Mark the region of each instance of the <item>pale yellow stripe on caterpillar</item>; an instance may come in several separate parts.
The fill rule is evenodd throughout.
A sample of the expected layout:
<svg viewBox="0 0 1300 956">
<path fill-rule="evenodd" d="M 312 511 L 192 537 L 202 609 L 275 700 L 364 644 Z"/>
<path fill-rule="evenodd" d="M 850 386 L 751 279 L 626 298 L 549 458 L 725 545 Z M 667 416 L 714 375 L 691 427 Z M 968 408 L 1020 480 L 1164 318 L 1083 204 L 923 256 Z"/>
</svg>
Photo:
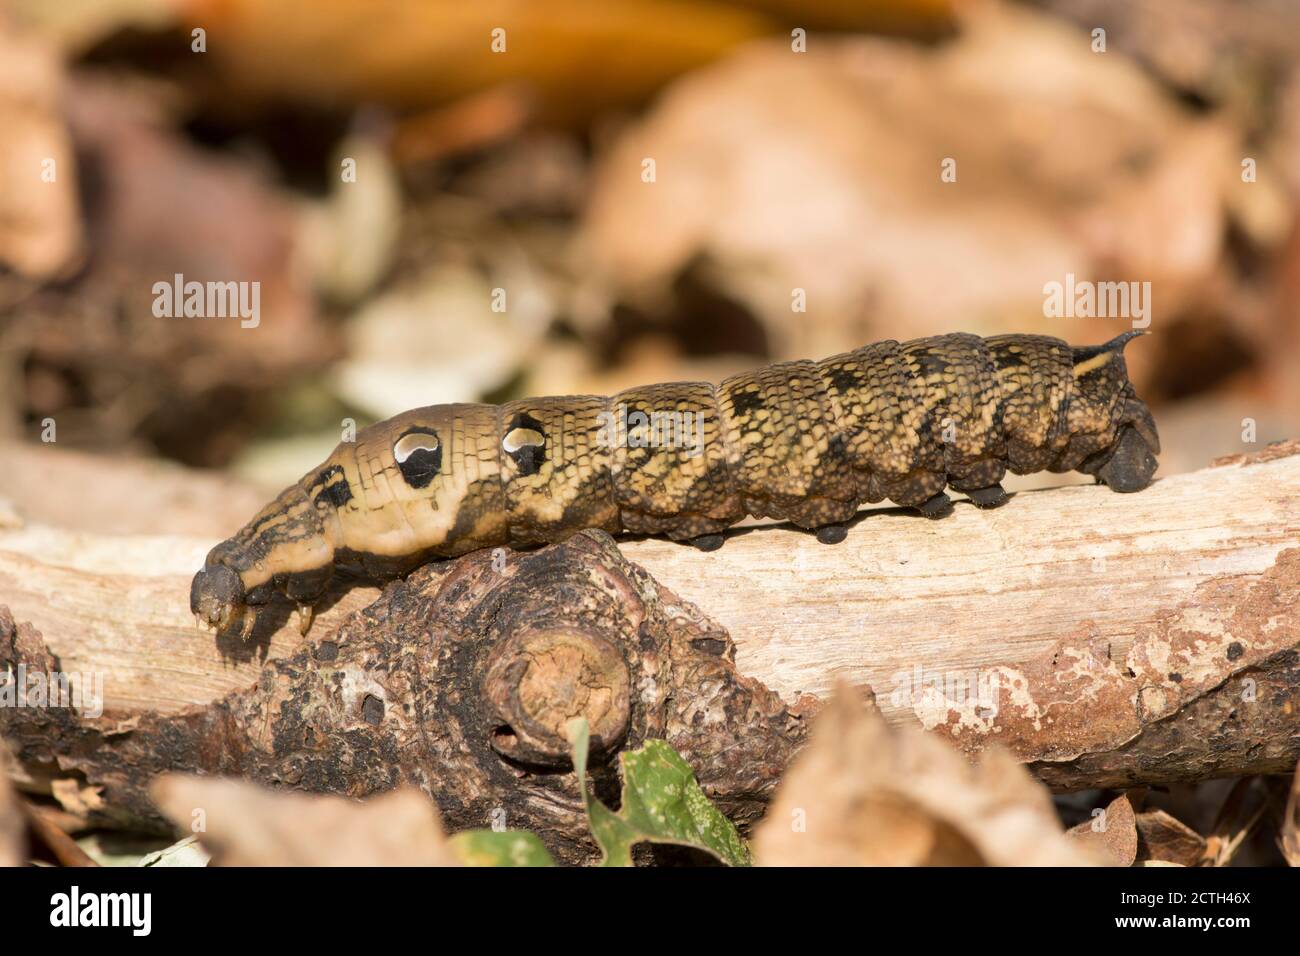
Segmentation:
<svg viewBox="0 0 1300 956">
<path fill-rule="evenodd" d="M 442 492 L 431 498 L 425 506 L 412 502 L 426 529 L 423 544 L 448 556 L 502 543 L 507 539 L 507 518 L 503 480 L 503 452 L 500 439 L 502 409 L 497 405 L 453 405 L 444 425 L 446 446 Z"/>
<path fill-rule="evenodd" d="M 241 576 L 246 589 L 251 590 L 269 582 L 278 574 L 328 563 L 332 557 L 332 549 L 327 538 L 319 534 L 287 534 L 282 536 L 282 543 L 275 551 L 251 562 Z M 280 529 L 299 524 L 311 506 L 298 485 L 284 491 L 262 514 L 267 518 L 256 517 L 250 524 L 257 526 L 260 533 L 274 534 Z M 272 514 L 267 514 L 270 508 L 278 509 Z"/>
<path fill-rule="evenodd" d="M 418 545 L 394 492 L 401 493 L 401 487 L 395 488 L 386 475 L 385 462 L 392 454 L 385 436 L 372 435 L 360 437 L 352 453 L 357 475 L 355 503 L 340 515 L 343 532 L 342 547 L 351 552 L 387 557 L 413 553 Z"/>
</svg>

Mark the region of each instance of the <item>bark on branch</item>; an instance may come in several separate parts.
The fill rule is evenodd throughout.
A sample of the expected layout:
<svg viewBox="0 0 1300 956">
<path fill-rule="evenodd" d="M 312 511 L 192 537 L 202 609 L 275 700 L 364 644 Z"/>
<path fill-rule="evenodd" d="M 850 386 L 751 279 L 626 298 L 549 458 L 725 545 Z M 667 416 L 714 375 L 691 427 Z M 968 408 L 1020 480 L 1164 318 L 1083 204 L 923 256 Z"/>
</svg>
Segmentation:
<svg viewBox="0 0 1300 956">
<path fill-rule="evenodd" d="M 804 734 L 806 718 L 838 677 L 872 690 L 888 720 L 918 722 L 973 752 L 994 740 L 1007 746 L 1058 789 L 1202 779 L 1207 776 L 1290 771 L 1300 754 L 1300 607 L 1300 443 L 1293 442 L 1122 496 L 1094 486 L 1025 493 L 997 512 L 959 506 L 955 517 L 934 523 L 890 511 L 866 512 L 837 547 L 784 527 L 739 531 L 720 552 L 704 554 L 659 540 L 614 543 L 598 533 L 495 563 L 487 552 L 419 570 L 404 583 L 337 593 L 304 642 L 285 606 L 262 622 L 250 646 L 221 647 L 191 624 L 187 586 L 211 539 L 71 532 L 36 523 L 0 532 L 0 638 L 0 666 L 102 681 L 105 715 L 87 719 L 65 709 L 0 707 L 0 731 L 18 751 L 29 789 L 56 786 L 94 820 L 159 823 L 144 792 L 150 775 L 168 768 L 242 774 L 269 784 L 362 795 L 408 780 L 434 794 L 453 827 L 484 826 L 502 808 L 510 825 L 536 830 L 566 859 L 589 854 L 562 732 L 568 717 L 586 714 L 605 758 L 648 737 L 667 737 L 739 823 L 755 820 Z M 613 786 L 608 761 L 597 785 Z"/>
</svg>

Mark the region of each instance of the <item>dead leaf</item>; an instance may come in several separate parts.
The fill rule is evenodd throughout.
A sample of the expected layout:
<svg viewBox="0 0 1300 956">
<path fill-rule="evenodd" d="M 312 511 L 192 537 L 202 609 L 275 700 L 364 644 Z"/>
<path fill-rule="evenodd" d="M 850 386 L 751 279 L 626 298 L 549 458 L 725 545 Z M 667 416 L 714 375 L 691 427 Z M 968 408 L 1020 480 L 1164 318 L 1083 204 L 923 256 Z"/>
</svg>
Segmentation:
<svg viewBox="0 0 1300 956">
<path fill-rule="evenodd" d="M 359 803 L 343 797 L 269 791 L 239 780 L 210 778 L 168 773 L 155 780 L 151 791 L 157 806 L 181 828 L 194 831 L 219 866 L 449 866 L 457 862 L 446 841 L 435 805 L 422 792 L 409 786 Z"/>
<path fill-rule="evenodd" d="M 12 759 L 4 743 L 0 740 L 0 867 L 20 866 L 26 857 L 25 842 L 25 823 L 19 802 L 10 780 L 11 763 Z"/>
<path fill-rule="evenodd" d="M 1280 848 L 1289 865 L 1295 867 L 1300 865 L 1300 767 L 1298 767 L 1291 786 L 1280 834 Z"/>
<path fill-rule="evenodd" d="M 816 27 L 842 31 L 897 33 L 912 35 L 932 35 L 952 27 L 956 14 L 955 7 L 961 6 L 959 0 L 872 0 L 866 4 L 858 0 L 746 0 L 745 5 L 761 9 L 787 22 L 811 28 Z"/>
<path fill-rule="evenodd" d="M 1128 867 L 1135 862 L 1138 849 L 1138 834 L 1134 809 L 1127 795 L 1123 794 L 1111 802 L 1107 807 L 1096 812 L 1091 820 L 1085 821 L 1067 831 L 1067 836 L 1090 848 L 1110 861 L 1113 866 Z"/>
<path fill-rule="evenodd" d="M 459 101 L 402 119 L 393 131 L 390 148 L 394 161 L 402 165 L 429 163 L 507 143 L 524 129 L 533 114 L 532 97 L 526 88 L 515 84 L 478 92 Z"/>
<path fill-rule="evenodd" d="M 1137 275 L 1150 282 L 1166 317 L 1185 311 L 1206 286 L 1189 278 L 1213 274 L 1220 255 L 1231 191 L 1223 185 L 1224 169 L 1237 172 L 1241 145 L 1239 133 L 1223 120 L 1181 125 L 1167 130 L 1159 144 L 1151 144 L 1148 166 L 1141 175 L 1116 175 L 1113 187 L 1074 218 L 1072 225 L 1086 243 L 1089 258 L 1113 275 Z M 1250 193 L 1261 206 L 1260 215 L 1290 221 L 1290 207 L 1280 190 L 1268 187 Z M 1276 227 L 1271 237 L 1260 237 L 1277 243 L 1286 236 Z"/>
<path fill-rule="evenodd" d="M 915 728 L 890 728 L 876 711 L 867 709 L 842 687 L 814 722 L 810 744 L 792 764 L 751 844 L 759 865 L 1091 865 L 1098 862 L 1092 853 L 1065 837 L 1047 792 L 1005 750 L 987 749 L 976 766 L 946 743 Z"/>
<path fill-rule="evenodd" d="M 36 420 L 58 414 L 58 441 L 77 447 L 124 451 L 142 439 L 170 457 L 190 463 L 225 463 L 247 438 L 250 418 L 257 416 L 253 396 L 282 385 L 289 374 L 317 368 L 338 352 L 336 329 L 321 321 L 300 253 L 302 212 L 251 158 L 198 149 L 171 126 L 160 96 L 118 77 L 84 71 L 72 81 L 62 105 L 84 170 L 88 234 L 94 235 L 94 254 L 71 282 L 44 285 L 27 298 L 14 329 L 16 359 L 33 367 L 20 414 Z M 209 292 L 188 317 L 178 308 L 178 288 Z"/>
<path fill-rule="evenodd" d="M 498 263 L 497 282 L 471 268 L 450 264 L 432 267 L 410 284 L 370 300 L 348 325 L 348 356 L 337 368 L 338 393 L 349 402 L 382 419 L 411 407 L 476 398 L 502 385 L 527 363 L 550 324 L 554 309 L 539 276 L 522 256 L 503 256 Z"/>
<path fill-rule="evenodd" d="M 8 498 L 0 497 L 0 530 L 14 530 L 21 529 L 25 523 L 21 510 Z"/>
<path fill-rule="evenodd" d="M 723 292 L 761 318 L 775 358 L 819 357 L 884 337 L 906 339 L 961 328 L 978 333 L 1041 331 L 1075 341 L 1103 340 L 1116 329 L 1116 319 L 1045 317 L 1043 284 L 1066 279 L 1151 279 L 1151 295 L 1166 311 L 1204 291 L 1221 253 L 1226 214 L 1219 163 L 1239 148 L 1240 130 L 1187 116 L 1178 103 L 1126 58 L 1091 54 L 1087 35 L 1052 18 L 1009 4 L 974 7 L 958 40 L 932 49 L 876 38 L 821 38 L 798 56 L 782 41 L 754 43 L 671 84 L 645 119 L 627 129 L 599 159 L 575 257 L 622 301 L 653 302 L 692 262 L 712 262 Z M 1148 244 L 1122 241 L 1137 217 Z M 955 182 L 941 180 L 944 160 L 954 160 Z M 794 290 L 803 290 L 805 311 L 791 309 Z M 1188 202 L 1188 182 L 1196 182 L 1196 202 Z"/>
<path fill-rule="evenodd" d="M 1235 104 L 1252 86 L 1249 78 L 1287 69 L 1300 58 L 1300 8 L 1289 2 L 1239 3 L 1234 0 L 1169 0 L 1159 3 L 1134 3 L 1129 0 L 1049 0 L 1040 5 L 1088 29 L 1105 25 L 1108 50 L 1131 54 L 1173 87 L 1199 93 L 1210 102 Z"/>
<path fill-rule="evenodd" d="M 520 389 L 521 394 L 538 395 L 591 394 L 611 395 L 647 382 L 692 381 L 720 382 L 734 374 L 752 370 L 757 362 L 754 358 L 739 355 L 695 356 L 684 355 L 668 336 L 642 336 L 626 348 L 611 365 L 593 360 L 590 350 L 569 341 L 545 341 L 534 354 L 535 358 L 527 363 Z"/>
<path fill-rule="evenodd" d="M 774 23 L 760 13 L 711 0 L 608 0 L 596 6 L 581 0 L 552 0 L 544 4 L 506 0 L 468 4 L 447 0 L 419 3 L 391 0 L 359 6 L 352 0 L 186 0 L 186 21 L 209 31 L 211 55 L 224 67 L 231 91 L 325 103 L 376 101 L 407 109 L 442 103 L 508 82 L 524 82 L 537 91 L 544 118 L 565 120 L 583 118 L 604 107 L 643 100 L 667 79 L 710 60 L 741 41 L 771 31 Z"/>
<path fill-rule="evenodd" d="M 1228 866 L 1259 823 L 1267 806 L 1267 802 L 1251 791 L 1256 778 L 1244 777 L 1236 781 L 1221 807 L 1206 839 L 1205 856 L 1210 865 L 1218 867 Z"/>
<path fill-rule="evenodd" d="M 165 28 L 174 20 L 177 5 L 175 0 L 61 0 L 57 3 L 50 3 L 45 0 L 7 0 L 7 6 L 17 20 L 26 28 L 53 42 L 63 51 L 70 54 L 79 53 L 118 31 L 133 28 L 141 30 Z"/>
<path fill-rule="evenodd" d="M 82 239 L 76 168 L 71 141 L 59 109 L 64 73 L 53 51 L 37 40 L 11 32 L 0 12 L 0 130 L 0 182 L 7 184 L 0 192 L 0 261 L 32 279 L 50 279 L 69 269 L 80 255 Z"/>
<path fill-rule="evenodd" d="M 183 355 L 200 368 L 185 369 L 198 382 L 223 375 L 234 381 L 256 377 L 258 370 L 311 367 L 333 348 L 317 315 L 307 276 L 301 265 L 302 212 L 253 161 L 198 149 L 169 127 L 161 105 L 138 90 L 107 77 L 83 74 L 74 81 L 67 111 L 77 146 L 93 157 L 98 177 L 98 255 L 95 277 L 106 281 L 111 275 L 130 276 L 130 288 L 120 290 L 133 320 L 126 333 L 145 340 L 137 346 L 140 356 L 156 357 L 168 347 L 188 346 Z M 257 282 L 259 315 L 200 320 L 178 316 L 160 322 L 153 310 L 158 296 L 153 283 L 172 279 L 179 273 L 185 282 Z M 214 350 L 238 355 L 238 368 L 220 368 Z"/>
<path fill-rule="evenodd" d="M 371 138 L 355 134 L 342 141 L 330 163 L 333 169 L 354 171 L 347 179 L 341 173 L 332 188 L 329 201 L 307 205 L 304 216 L 302 234 L 303 257 L 308 263 L 318 288 L 331 299 L 345 304 L 359 301 L 384 275 L 390 267 L 400 231 L 402 198 L 398 178 L 386 154 Z"/>
<path fill-rule="evenodd" d="M 86 819 L 91 813 L 104 807 L 101 788 L 70 778 L 58 778 L 50 781 L 51 794 L 64 810 L 80 819 Z"/>
<path fill-rule="evenodd" d="M 1206 852 L 1206 841 L 1202 836 L 1163 810 L 1154 810 L 1137 814 L 1136 825 L 1140 841 L 1139 853 L 1141 861 L 1145 864 L 1167 863 L 1191 867 L 1202 863 Z"/>
</svg>

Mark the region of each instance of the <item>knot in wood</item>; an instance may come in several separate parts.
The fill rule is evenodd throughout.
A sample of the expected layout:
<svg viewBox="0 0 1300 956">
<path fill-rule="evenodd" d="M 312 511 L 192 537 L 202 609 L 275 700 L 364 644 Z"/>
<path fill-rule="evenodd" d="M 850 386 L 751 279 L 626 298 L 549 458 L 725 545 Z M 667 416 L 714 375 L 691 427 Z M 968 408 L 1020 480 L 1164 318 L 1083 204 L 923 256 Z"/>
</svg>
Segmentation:
<svg viewBox="0 0 1300 956">
<path fill-rule="evenodd" d="M 484 698 L 495 713 L 496 725 L 491 742 L 497 752 L 510 759 L 529 764 L 564 766 L 571 761 L 566 727 L 573 718 L 585 717 L 590 728 L 592 753 L 606 751 L 620 743 L 626 734 L 630 717 L 630 675 L 624 656 L 616 645 L 598 633 L 574 625 L 518 631 L 492 650 L 484 681 Z"/>
</svg>

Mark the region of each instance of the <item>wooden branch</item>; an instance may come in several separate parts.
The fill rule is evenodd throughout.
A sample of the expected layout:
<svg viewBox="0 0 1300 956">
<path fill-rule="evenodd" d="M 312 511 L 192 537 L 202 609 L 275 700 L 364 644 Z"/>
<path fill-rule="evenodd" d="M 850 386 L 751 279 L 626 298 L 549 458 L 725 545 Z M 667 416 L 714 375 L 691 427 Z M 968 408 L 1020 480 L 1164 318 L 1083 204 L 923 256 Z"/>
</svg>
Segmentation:
<svg viewBox="0 0 1300 956">
<path fill-rule="evenodd" d="M 77 844 L 75 840 L 60 828 L 52 818 L 54 814 L 49 810 L 26 801 L 21 801 L 24 817 L 33 836 L 46 850 L 54 862 L 63 867 L 99 867 L 98 863 Z"/>
<path fill-rule="evenodd" d="M 0 707 L 0 729 L 28 773 L 28 788 L 48 782 L 55 796 L 80 804 L 92 824 L 166 828 L 149 799 L 148 783 L 165 770 L 240 776 L 263 785 L 365 797 L 407 782 L 431 794 L 452 829 L 487 826 L 504 815 L 511 825 L 539 834 L 563 860 L 584 862 L 593 854 L 564 730 L 572 717 L 584 716 L 592 732 L 592 779 L 601 793 L 617 788 L 610 759 L 620 748 L 665 738 L 691 762 L 701 783 L 738 824 L 754 823 L 805 731 L 774 693 L 735 672 L 725 631 L 683 614 L 677 599 L 623 557 L 609 535 L 596 532 L 498 562 L 489 551 L 421 568 L 336 628 L 323 629 L 284 657 L 271 660 L 252 684 L 207 705 L 172 714 L 135 711 L 86 718 L 70 707 Z M 36 631 L 0 608 L 0 668 L 32 676 L 67 671 Z"/>
<path fill-rule="evenodd" d="M 1208 776 L 1288 771 L 1300 755 L 1295 717 L 1300 629 L 1300 442 L 1289 442 L 1191 474 L 1168 477 L 1141 494 L 1117 495 L 1097 486 L 1018 494 L 1005 508 L 988 513 L 960 504 L 954 517 L 934 523 L 887 509 L 864 513 L 841 545 L 827 547 L 788 527 L 733 532 L 723 550 L 708 555 L 658 539 L 622 542 L 622 555 L 651 573 L 645 577 L 612 552 L 581 544 L 510 557 L 511 566 L 620 581 L 630 606 L 604 620 L 602 634 L 626 655 L 658 654 L 679 664 L 668 683 L 711 724 L 710 686 L 680 684 L 692 639 L 709 652 L 735 647 L 735 670 L 710 674 L 749 703 L 730 718 L 732 746 L 772 774 L 802 738 L 802 720 L 838 677 L 871 690 L 890 721 L 916 721 L 974 752 L 993 739 L 1008 746 L 1050 784 L 1061 789 L 1198 779 Z M 432 618 L 474 642 L 510 638 L 474 615 L 500 597 L 483 554 L 421 571 L 339 631 L 341 623 L 380 596 L 376 588 L 352 589 L 319 615 L 305 650 L 286 606 L 244 647 L 217 647 L 209 632 L 194 630 L 187 604 L 189 579 L 214 539 L 70 532 L 35 523 L 0 532 L 0 599 L 19 621 L 28 621 L 65 672 L 102 675 L 107 718 L 78 725 L 131 729 L 136 718 L 194 728 L 222 713 L 265 709 L 268 675 L 258 676 L 265 659 L 306 660 L 366 619 L 364 675 L 395 652 L 376 649 L 398 639 L 428 643 Z M 740 804 L 765 799 L 767 785 L 737 783 L 735 761 L 690 744 L 690 722 L 675 727 L 680 747 L 699 753 L 700 774 Z M 83 742 L 72 762 L 49 740 L 43 746 L 50 760 L 125 787 Z M 554 622 L 581 623 L 582 607 L 559 605 L 540 579 L 510 600 L 546 602 Z M 0 710 L 0 732 L 14 736 L 36 787 L 36 742 Z M 497 777 L 483 769 L 483 792 L 505 801 L 505 790 L 537 787 L 537 775 Z M 486 663 L 459 674 L 459 693 L 488 707 Z M 442 581 L 482 574 L 449 618 Z M 632 725 L 643 727 L 663 687 L 631 696 Z M 320 778 L 320 789 L 347 789 L 346 777 Z M 391 777 L 410 771 L 396 754 L 387 755 Z M 399 634 L 386 616 L 396 608 L 407 616 Z M 754 719 L 770 729 L 747 743 Z M 240 769 L 276 775 L 255 760 Z M 149 497 L 148 482 L 139 481 L 135 494 Z M 199 708 L 227 695 L 220 708 Z"/>
<path fill-rule="evenodd" d="M 917 721 L 974 752 L 991 739 L 1009 746 L 1052 785 L 1065 789 L 1257 772 L 1290 772 L 1298 750 L 1295 650 L 1300 634 L 1300 441 L 1293 440 L 1195 472 L 1166 478 L 1140 494 L 1117 495 L 1097 485 L 1018 494 L 1006 507 L 989 513 L 959 505 L 952 519 L 922 522 L 898 511 L 862 516 L 842 546 L 826 547 L 800 532 L 753 531 L 730 540 L 711 564 L 662 540 L 626 544 L 624 553 L 728 630 L 737 645 L 737 667 L 791 701 L 806 693 L 824 698 L 836 677 L 871 687 L 884 716 L 894 722 Z"/>
</svg>

